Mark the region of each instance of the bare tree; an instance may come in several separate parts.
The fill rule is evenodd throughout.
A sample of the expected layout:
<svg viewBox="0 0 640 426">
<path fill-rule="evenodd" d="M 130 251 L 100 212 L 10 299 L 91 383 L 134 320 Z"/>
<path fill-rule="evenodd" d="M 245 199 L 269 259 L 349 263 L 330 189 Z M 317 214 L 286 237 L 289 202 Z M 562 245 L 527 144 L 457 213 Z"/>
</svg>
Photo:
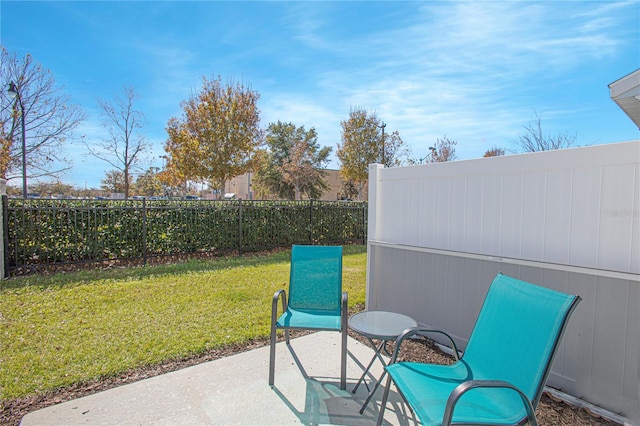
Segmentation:
<svg viewBox="0 0 640 426">
<path fill-rule="evenodd" d="M 116 97 L 115 102 L 111 103 L 103 100 L 97 100 L 105 118 L 104 125 L 108 132 L 109 136 L 93 146 L 83 140 L 90 154 L 106 162 L 123 174 L 125 198 L 129 198 L 129 190 L 132 172 L 136 170 L 142 159 L 142 154 L 150 147 L 144 137 L 136 132 L 143 126 L 144 115 L 133 107 L 137 97 L 132 87 L 125 87 L 123 99 Z"/>
<path fill-rule="evenodd" d="M 425 160 L 428 162 L 445 162 L 454 161 L 457 157 L 455 147 L 458 143 L 455 141 L 450 139 L 445 135 L 442 139 L 438 138 L 436 139 L 435 150 L 431 156 Z"/>
<path fill-rule="evenodd" d="M 71 136 L 73 131 L 85 117 L 80 107 L 70 103 L 70 97 L 62 93 L 62 89 L 56 86 L 54 76 L 40 64 L 34 62 L 32 56 L 28 54 L 21 58 L 0 46 L 0 177 L 8 180 L 21 176 L 23 167 L 22 120 L 24 120 L 24 155 L 27 173 L 30 178 L 49 177 L 58 178 L 72 167 L 70 161 L 64 157 L 62 147 Z M 8 91 L 11 82 L 15 97 L 11 97 Z"/>
<path fill-rule="evenodd" d="M 576 137 L 575 135 L 569 135 L 565 133 L 561 133 L 554 137 L 547 136 L 543 134 L 540 117 L 536 113 L 536 120 L 524 126 L 526 133 L 518 138 L 515 144 L 517 145 L 516 152 L 535 152 L 569 148 L 575 143 Z"/>
</svg>

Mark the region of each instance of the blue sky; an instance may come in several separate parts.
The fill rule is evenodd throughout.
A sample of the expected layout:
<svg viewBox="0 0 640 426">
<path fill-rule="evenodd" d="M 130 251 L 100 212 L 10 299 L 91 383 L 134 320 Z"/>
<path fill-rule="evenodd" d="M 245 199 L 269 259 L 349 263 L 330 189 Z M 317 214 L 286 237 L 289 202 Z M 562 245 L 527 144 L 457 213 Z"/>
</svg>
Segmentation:
<svg viewBox="0 0 640 426">
<path fill-rule="evenodd" d="M 494 146 L 509 149 L 538 114 L 545 133 L 552 135 L 563 133 L 576 134 L 579 146 L 639 139 L 638 129 L 610 98 L 608 84 L 640 68 L 640 1 L 549 1 L 347 2 L 329 1 L 304 2 L 126 1 L 1 1 L 0 41 L 5 48 L 20 55 L 28 53 L 53 73 L 58 84 L 86 111 L 87 119 L 76 132 L 91 141 L 105 135 L 97 99 L 112 100 L 131 85 L 140 97 L 136 107 L 147 116 L 142 132 L 154 147 L 147 157 L 155 165 L 161 167 L 166 121 L 181 114 L 180 103 L 201 87 L 202 76 L 245 82 L 261 95 L 259 105 L 263 127 L 276 120 L 317 128 L 319 145 L 336 148 L 341 136 L 340 123 L 354 106 L 373 111 L 387 124 L 387 131 L 397 130 L 416 158 L 426 156 L 437 138 L 445 136 L 456 141 L 458 159 L 478 158 Z M 67 154 L 75 166 L 62 180 L 78 186 L 98 187 L 109 164 L 88 158 L 82 145 L 69 140 Z M 335 156 L 330 168 L 340 167 Z"/>
</svg>

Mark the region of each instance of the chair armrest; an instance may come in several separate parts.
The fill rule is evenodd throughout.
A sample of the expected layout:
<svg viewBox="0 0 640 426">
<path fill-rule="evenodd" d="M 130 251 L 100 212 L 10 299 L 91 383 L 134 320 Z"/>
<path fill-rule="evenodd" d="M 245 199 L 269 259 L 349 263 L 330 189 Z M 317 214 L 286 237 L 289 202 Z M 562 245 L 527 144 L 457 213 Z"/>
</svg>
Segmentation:
<svg viewBox="0 0 640 426">
<path fill-rule="evenodd" d="M 518 388 L 509 382 L 497 380 L 469 380 L 458 385 L 451 393 L 448 398 L 443 418 L 442 425 L 451 425 L 451 423 L 455 406 L 459 399 L 467 392 L 473 389 L 480 388 L 491 388 L 510 389 L 516 391 L 522 400 L 527 414 L 528 424 L 532 426 L 538 426 L 537 422 L 532 404 L 526 395 Z"/>
<path fill-rule="evenodd" d="M 274 293 L 272 301 L 272 325 L 276 324 L 277 318 L 277 310 L 278 300 L 281 299 L 282 303 L 283 313 L 287 311 L 287 307 L 286 292 L 283 288 Z"/>
<path fill-rule="evenodd" d="M 422 335 L 430 333 L 434 333 L 441 334 L 447 337 L 451 343 L 451 347 L 456 361 L 460 360 L 459 359 L 459 352 L 455 343 L 455 342 L 451 336 L 445 332 L 441 330 L 433 329 L 422 327 L 413 327 L 405 330 L 399 335 L 396 341 L 393 353 L 391 358 L 390 363 L 395 363 L 400 350 L 401 345 L 404 340 L 417 334 Z"/>
</svg>

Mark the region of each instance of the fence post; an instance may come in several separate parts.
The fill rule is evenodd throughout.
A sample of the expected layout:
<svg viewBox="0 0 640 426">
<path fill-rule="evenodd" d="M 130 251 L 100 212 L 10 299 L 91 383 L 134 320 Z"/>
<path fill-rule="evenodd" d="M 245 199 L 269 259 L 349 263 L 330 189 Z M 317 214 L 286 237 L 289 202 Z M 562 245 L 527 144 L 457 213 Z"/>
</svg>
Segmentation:
<svg viewBox="0 0 640 426">
<path fill-rule="evenodd" d="M 147 265 L 147 229 L 147 221 L 146 200 L 147 199 L 143 198 L 142 203 L 142 216 L 143 222 L 142 226 L 143 260 L 143 265 Z"/>
<path fill-rule="evenodd" d="M 311 245 L 313 245 L 313 201 L 314 200 L 310 199 L 309 204 L 309 240 Z"/>
<path fill-rule="evenodd" d="M 382 201 L 378 195 L 380 188 L 380 179 L 385 167 L 381 164 L 370 164 L 368 170 L 368 191 L 367 214 L 367 230 L 366 239 L 367 249 L 366 272 L 366 289 L 365 306 L 367 310 L 376 305 L 379 294 L 379 289 L 378 282 L 379 278 L 376 274 L 377 270 L 374 267 L 374 263 L 372 259 L 375 255 L 374 248 L 370 242 L 377 241 L 379 236 L 377 231 L 379 227 L 379 222 L 377 217 L 378 205 Z"/>
<path fill-rule="evenodd" d="M 6 192 L 6 179 L 0 179 L 0 194 L 2 203 L 0 217 L 0 249 L 1 247 L 0 256 L 0 278 L 8 278 L 8 227 L 8 220 L 7 216 L 8 210 L 8 202 Z"/>
<path fill-rule="evenodd" d="M 238 213 L 239 219 L 239 228 L 238 235 L 239 233 L 238 240 L 238 252 L 240 256 L 242 253 L 242 249 L 243 231 L 242 226 L 243 222 L 242 217 L 243 210 L 242 205 L 242 199 L 239 199 L 239 215 Z"/>
</svg>

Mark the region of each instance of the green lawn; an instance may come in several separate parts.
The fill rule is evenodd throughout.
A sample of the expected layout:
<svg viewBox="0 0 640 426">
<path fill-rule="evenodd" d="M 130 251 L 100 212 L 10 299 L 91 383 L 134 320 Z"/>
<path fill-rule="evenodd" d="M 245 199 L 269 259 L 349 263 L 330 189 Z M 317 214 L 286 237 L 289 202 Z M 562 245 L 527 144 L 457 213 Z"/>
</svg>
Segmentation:
<svg viewBox="0 0 640 426">
<path fill-rule="evenodd" d="M 246 256 L 150 267 L 90 271 L 42 276 L 17 277 L 0 283 L 0 399 L 5 400 L 116 374 L 125 370 L 200 353 L 213 348 L 268 336 L 272 295 L 275 291 L 288 286 L 289 251 L 261 256 Z M 365 303 L 366 246 L 345 246 L 343 262 L 343 287 L 349 294 L 349 306 Z"/>
</svg>

